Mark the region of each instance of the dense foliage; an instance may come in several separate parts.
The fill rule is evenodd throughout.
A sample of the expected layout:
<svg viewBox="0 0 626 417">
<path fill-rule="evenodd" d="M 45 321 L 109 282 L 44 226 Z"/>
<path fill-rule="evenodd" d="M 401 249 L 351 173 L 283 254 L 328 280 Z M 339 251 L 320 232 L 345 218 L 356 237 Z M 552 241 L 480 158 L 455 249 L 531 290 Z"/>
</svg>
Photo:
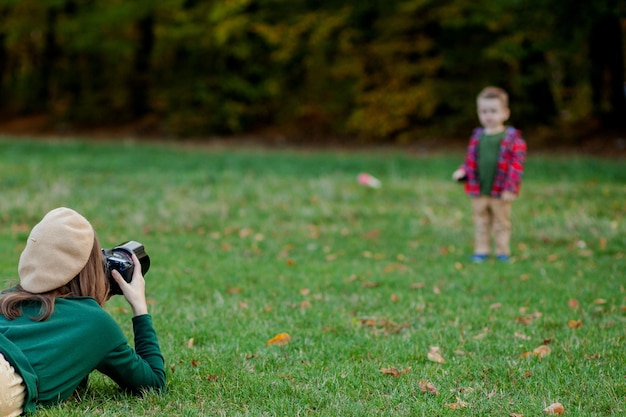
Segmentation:
<svg viewBox="0 0 626 417">
<path fill-rule="evenodd" d="M 220 1 L 172 0 L 153 1 L 87 0 L 1 0 L 0 5 L 0 110 L 6 115 L 49 114 L 59 125 L 80 123 L 88 125 L 141 120 L 152 121 L 163 133 L 178 135 L 230 134 L 278 126 L 289 135 L 347 135 L 373 140 L 412 141 L 426 129 L 444 134 L 475 124 L 474 96 L 486 83 L 505 87 L 512 96 L 514 124 L 555 126 L 607 115 L 607 121 L 625 119 L 623 32 L 619 24 L 626 14 L 624 3 L 607 0 L 590 2 L 573 7 L 569 2 L 514 0 L 375 0 L 364 2 L 340 0 L 224 0 Z"/>
</svg>

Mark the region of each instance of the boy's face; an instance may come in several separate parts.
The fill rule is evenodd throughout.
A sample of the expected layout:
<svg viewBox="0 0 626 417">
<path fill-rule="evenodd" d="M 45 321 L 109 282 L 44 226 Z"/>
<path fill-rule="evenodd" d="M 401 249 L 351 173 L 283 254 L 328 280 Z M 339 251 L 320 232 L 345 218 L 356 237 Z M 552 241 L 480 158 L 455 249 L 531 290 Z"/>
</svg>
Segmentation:
<svg viewBox="0 0 626 417">
<path fill-rule="evenodd" d="M 510 115 L 510 110 L 506 107 L 504 105 L 500 99 L 496 98 L 480 98 L 477 100 L 478 116 L 481 124 L 488 132 L 497 132 L 504 129 L 504 124 Z"/>
</svg>

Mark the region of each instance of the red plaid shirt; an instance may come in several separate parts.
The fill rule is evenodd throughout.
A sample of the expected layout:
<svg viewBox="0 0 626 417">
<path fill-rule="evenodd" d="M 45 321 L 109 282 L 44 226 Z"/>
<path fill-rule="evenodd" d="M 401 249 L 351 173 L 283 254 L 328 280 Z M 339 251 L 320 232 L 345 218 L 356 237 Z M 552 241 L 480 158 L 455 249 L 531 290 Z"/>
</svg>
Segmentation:
<svg viewBox="0 0 626 417">
<path fill-rule="evenodd" d="M 509 126 L 501 143 L 494 182 L 491 192 L 491 196 L 496 197 L 500 197 L 503 191 L 509 191 L 518 195 L 524 169 L 524 165 L 526 154 L 526 144 L 521 134 L 521 131 Z M 469 142 L 466 159 L 462 167 L 466 173 L 465 192 L 472 197 L 480 196 L 480 186 L 478 172 L 478 145 L 481 135 L 484 131 L 483 127 L 474 130 Z"/>
</svg>

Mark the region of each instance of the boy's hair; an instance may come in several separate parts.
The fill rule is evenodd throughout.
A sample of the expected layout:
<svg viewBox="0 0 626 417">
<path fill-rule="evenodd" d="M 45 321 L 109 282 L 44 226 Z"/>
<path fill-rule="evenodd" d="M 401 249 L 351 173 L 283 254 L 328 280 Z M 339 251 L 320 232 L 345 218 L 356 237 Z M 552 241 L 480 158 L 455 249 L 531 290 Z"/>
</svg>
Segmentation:
<svg viewBox="0 0 626 417">
<path fill-rule="evenodd" d="M 483 89 L 478 95 L 477 99 L 499 99 L 505 107 L 508 107 L 508 93 L 504 89 L 497 87 L 492 86 L 488 86 Z"/>
</svg>

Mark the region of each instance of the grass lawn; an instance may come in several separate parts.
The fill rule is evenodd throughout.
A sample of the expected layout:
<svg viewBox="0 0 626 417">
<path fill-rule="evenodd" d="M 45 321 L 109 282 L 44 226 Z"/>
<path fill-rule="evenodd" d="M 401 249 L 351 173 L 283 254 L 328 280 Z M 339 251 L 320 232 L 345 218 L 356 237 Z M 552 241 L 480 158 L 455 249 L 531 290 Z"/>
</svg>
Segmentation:
<svg viewBox="0 0 626 417">
<path fill-rule="evenodd" d="M 521 198 L 513 204 L 513 260 L 509 263 L 470 264 L 473 234 L 469 200 L 451 177 L 463 154 L 408 155 L 397 151 L 384 153 L 205 148 L 128 142 L 34 141 L 4 137 L 0 139 L 0 282 L 4 288 L 16 282 L 18 258 L 30 229 L 51 207 L 72 206 L 93 222 L 103 246 L 110 247 L 129 239 L 142 241 L 153 262 L 146 276 L 148 297 L 168 370 L 168 390 L 163 394 L 148 393 L 142 398 L 123 395 L 109 379 L 94 372 L 87 395 L 52 408 L 39 408 L 38 416 L 61 416 L 540 416 L 549 405 L 560 402 L 569 416 L 626 415 L 626 171 L 624 161 L 572 155 L 559 157 L 529 153 Z M 132 340 L 130 308 L 119 295 L 106 305 Z M 358 186 L 356 176 L 361 171 L 375 175 L 384 183 L 379 190 Z M 286 332 L 292 339 L 287 345 L 267 345 L 269 339 Z"/>
</svg>

